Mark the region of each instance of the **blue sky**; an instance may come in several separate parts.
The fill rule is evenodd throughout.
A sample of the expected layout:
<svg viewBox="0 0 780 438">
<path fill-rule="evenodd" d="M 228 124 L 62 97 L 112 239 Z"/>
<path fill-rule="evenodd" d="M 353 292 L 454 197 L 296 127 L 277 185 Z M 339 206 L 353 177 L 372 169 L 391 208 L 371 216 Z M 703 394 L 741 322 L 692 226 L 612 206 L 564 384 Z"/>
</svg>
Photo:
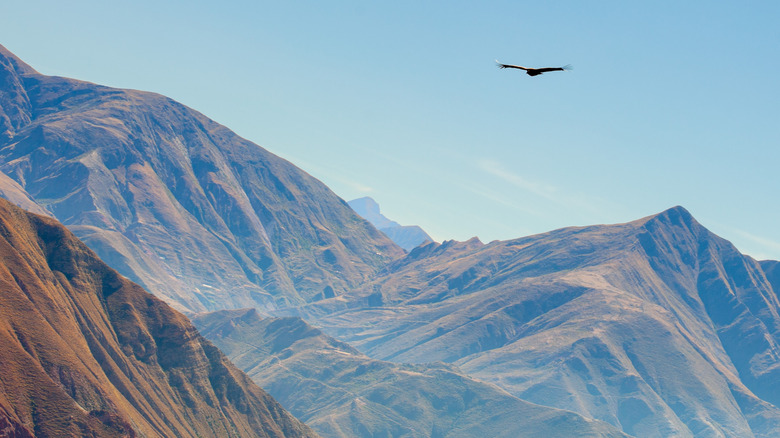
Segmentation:
<svg viewBox="0 0 780 438">
<path fill-rule="evenodd" d="M 147 1 L 124 2 L 27 0 L 0 4 L 0 42 L 40 72 L 165 94 L 201 112 L 309 172 L 346 200 L 369 195 L 379 202 L 385 215 L 402 224 L 419 224 L 436 239 L 509 239 L 572 225 L 626 222 L 682 204 L 704 225 L 756 258 L 780 259 L 780 207 L 778 203 L 780 146 L 780 2 L 672 1 L 638 2 L 612 1 L 381 2 Z M 517 70 L 497 70 L 494 61 L 534 66 L 574 65 L 574 70 L 529 77 Z"/>
</svg>

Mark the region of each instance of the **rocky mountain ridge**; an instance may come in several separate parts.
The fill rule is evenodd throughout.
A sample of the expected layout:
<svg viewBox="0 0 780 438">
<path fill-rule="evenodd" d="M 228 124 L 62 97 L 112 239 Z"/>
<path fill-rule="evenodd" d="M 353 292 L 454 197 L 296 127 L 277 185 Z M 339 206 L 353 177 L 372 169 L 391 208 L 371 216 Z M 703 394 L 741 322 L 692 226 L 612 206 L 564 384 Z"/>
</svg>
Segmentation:
<svg viewBox="0 0 780 438">
<path fill-rule="evenodd" d="M 677 207 L 656 215 L 625 224 L 568 228 L 510 241 L 483 244 L 479 241 L 434 243 L 418 248 L 392 264 L 374 280 L 342 296 L 305 306 L 297 313 L 330 334 L 379 359 L 414 363 L 441 361 L 456 364 L 468 374 L 493 383 L 524 400 L 573 411 L 620 427 L 626 433 L 641 436 L 705 436 L 712 433 L 730 436 L 772 436 L 780 426 L 776 384 L 780 381 L 778 297 L 769 278 L 777 279 L 772 261 L 759 264 L 704 228 L 683 208 Z"/>
</svg>

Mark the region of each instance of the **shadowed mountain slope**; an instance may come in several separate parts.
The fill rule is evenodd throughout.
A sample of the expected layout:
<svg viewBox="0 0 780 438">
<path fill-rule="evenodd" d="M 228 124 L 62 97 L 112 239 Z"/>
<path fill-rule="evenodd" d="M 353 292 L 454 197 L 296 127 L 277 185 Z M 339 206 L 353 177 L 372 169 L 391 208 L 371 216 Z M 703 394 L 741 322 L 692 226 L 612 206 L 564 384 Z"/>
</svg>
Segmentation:
<svg viewBox="0 0 780 438">
<path fill-rule="evenodd" d="M 8 178 L 0 178 L 0 193 L 33 200 L 67 226 L 111 266 L 183 311 L 198 311 L 249 306 L 272 309 L 334 296 L 360 283 L 385 264 L 404 252 L 360 217 L 325 186 L 301 170 L 198 113 L 164 96 L 140 91 L 115 89 L 76 80 L 40 75 L 0 45 L 0 169 Z"/>
<path fill-rule="evenodd" d="M 199 330 L 290 411 L 325 437 L 385 436 L 400 437 L 589 437 L 625 436 L 606 423 L 589 420 L 573 413 L 536 405 L 520 400 L 493 386 L 470 379 L 453 366 L 444 364 L 412 365 L 397 364 L 370 359 L 347 345 L 331 338 L 297 318 L 262 318 L 253 310 L 236 310 L 197 315 L 193 319 Z"/>
<path fill-rule="evenodd" d="M 766 261 L 763 267 L 697 223 L 685 209 L 679 207 L 627 224 L 563 229 L 536 236 L 485 245 L 478 241 L 433 243 L 416 249 L 389 267 L 378 278 L 348 294 L 307 306 L 299 313 L 331 334 L 376 358 L 401 362 L 452 362 L 471 375 L 494 383 L 521 399 L 565 409 L 608 422 L 638 436 L 773 436 L 780 427 L 780 306 L 768 274 L 775 265 Z"/>
<path fill-rule="evenodd" d="M 142 436 L 151 437 L 202 436 L 249 437 L 316 436 L 311 430 L 293 417 L 242 372 L 233 366 L 219 350 L 198 334 L 187 318 L 104 264 L 86 246 L 55 220 L 28 213 L 0 199 L 0 370 L 0 430 L 3 436 Z"/>
</svg>

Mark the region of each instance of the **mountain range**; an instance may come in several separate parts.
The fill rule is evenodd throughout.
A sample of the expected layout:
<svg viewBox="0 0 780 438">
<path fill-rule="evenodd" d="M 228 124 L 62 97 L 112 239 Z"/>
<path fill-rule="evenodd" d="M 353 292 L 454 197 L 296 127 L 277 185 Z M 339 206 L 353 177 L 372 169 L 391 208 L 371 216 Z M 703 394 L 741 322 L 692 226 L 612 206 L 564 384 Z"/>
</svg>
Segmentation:
<svg viewBox="0 0 780 438">
<path fill-rule="evenodd" d="M 201 331 L 287 408 L 325 436 L 447 436 L 528 434 L 663 437 L 711 436 L 772 437 L 780 428 L 780 262 L 753 260 L 701 225 L 682 206 L 624 224 L 573 227 L 506 241 L 428 242 L 402 248 L 368 221 L 388 220 L 364 198 L 362 217 L 315 178 L 189 108 L 158 94 L 111 88 L 71 79 L 42 75 L 0 46 L 0 195 L 38 216 L 1 204 L 9 223 L 2 231 L 5 293 L 0 328 L 3 340 L 0 404 L 0 429 L 26 436 L 131 435 L 195 436 L 246 435 L 270 426 L 273 433 L 314 434 L 275 403 L 196 331 L 186 318 L 165 303 L 193 317 Z M 62 222 L 114 270 L 107 267 L 54 221 Z M 147 295 L 132 280 L 164 301 Z"/>
<path fill-rule="evenodd" d="M 332 335 L 377 359 L 416 363 L 439 361 L 456 364 L 467 374 L 493 383 L 521 399 L 575 412 L 613 424 L 629 434 L 640 436 L 773 436 L 780 427 L 779 297 L 770 279 L 777 280 L 776 262 L 760 263 L 739 253 L 730 243 L 712 234 L 680 206 L 656 215 L 625 224 L 570 228 L 514 240 L 484 244 L 478 241 L 433 243 L 418 248 L 386 268 L 377 278 L 342 296 L 304 306 L 295 312 Z"/>
</svg>

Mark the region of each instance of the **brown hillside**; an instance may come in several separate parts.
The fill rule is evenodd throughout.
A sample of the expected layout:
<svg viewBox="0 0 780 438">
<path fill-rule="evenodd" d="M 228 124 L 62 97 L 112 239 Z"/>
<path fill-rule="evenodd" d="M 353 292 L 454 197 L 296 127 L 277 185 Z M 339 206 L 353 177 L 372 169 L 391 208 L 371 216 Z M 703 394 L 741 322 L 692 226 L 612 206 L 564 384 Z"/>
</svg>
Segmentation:
<svg viewBox="0 0 780 438">
<path fill-rule="evenodd" d="M 26 212 L 0 199 L 0 371 L 0 435 L 25 437 L 110 436 L 255 436 L 270 437 L 315 435 L 308 428 L 289 414 L 237 369 L 212 345 L 201 336 L 185 317 L 105 265 L 92 251 L 54 220 Z"/>
</svg>

